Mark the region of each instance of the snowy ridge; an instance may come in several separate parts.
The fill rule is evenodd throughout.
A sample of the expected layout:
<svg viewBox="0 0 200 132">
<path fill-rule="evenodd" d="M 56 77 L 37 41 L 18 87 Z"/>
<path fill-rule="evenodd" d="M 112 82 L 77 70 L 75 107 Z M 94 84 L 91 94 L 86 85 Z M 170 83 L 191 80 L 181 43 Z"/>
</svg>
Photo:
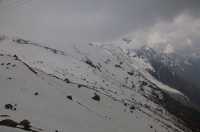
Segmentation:
<svg viewBox="0 0 200 132">
<path fill-rule="evenodd" d="M 139 68 L 134 65 L 131 65 L 141 74 L 148 80 L 154 84 L 161 89 L 167 92 L 174 93 L 181 95 L 185 98 L 188 99 L 184 94 L 179 91 L 168 86 L 163 84 L 162 83 L 158 81 L 145 70 L 143 69 L 137 69 Z"/>
<path fill-rule="evenodd" d="M 184 94 L 179 91 L 172 88 L 166 85 L 165 85 L 158 81 L 145 70 L 150 70 L 154 71 L 153 67 L 148 63 L 148 61 L 142 58 L 135 56 L 137 54 L 133 51 L 130 53 L 126 51 L 121 50 L 120 48 L 114 45 L 108 45 L 102 44 L 100 47 L 109 51 L 115 56 L 119 57 L 120 59 L 124 61 L 131 66 L 148 80 L 154 84 L 161 89 L 167 92 L 178 94 L 182 96 L 187 99 L 188 99 Z M 150 50 L 150 48 L 149 47 L 145 47 L 146 50 Z"/>
<path fill-rule="evenodd" d="M 199 87 L 200 89 L 199 77 L 200 74 L 199 61 L 195 59 L 191 59 L 183 57 L 174 53 L 165 53 L 161 50 L 157 48 L 153 48 L 145 46 L 141 47 L 133 51 L 136 53 L 136 57 L 141 59 L 145 59 L 146 60 L 151 64 L 155 71 L 149 70 L 145 68 L 152 76 L 161 82 L 179 91 L 184 94 L 187 98 L 187 100 L 181 101 L 179 102 L 189 101 L 191 105 L 194 104 L 200 107 L 200 100 L 199 96 L 200 92 Z"/>
</svg>

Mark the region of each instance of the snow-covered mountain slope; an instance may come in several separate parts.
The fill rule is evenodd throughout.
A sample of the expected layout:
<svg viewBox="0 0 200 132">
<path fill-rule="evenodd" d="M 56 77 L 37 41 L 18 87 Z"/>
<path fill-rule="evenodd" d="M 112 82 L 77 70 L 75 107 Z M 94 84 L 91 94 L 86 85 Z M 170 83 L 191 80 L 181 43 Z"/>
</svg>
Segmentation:
<svg viewBox="0 0 200 132">
<path fill-rule="evenodd" d="M 101 44 L 96 46 L 102 48 L 105 52 L 109 52 L 114 56 L 115 56 L 120 60 L 125 62 L 131 66 L 137 71 L 144 77 L 148 80 L 153 83 L 161 89 L 166 92 L 167 92 L 176 99 L 178 100 L 185 105 L 188 105 L 196 108 L 200 106 L 200 99 L 199 97 L 200 91 L 196 85 L 195 87 L 195 84 L 190 83 L 190 79 L 195 81 L 199 83 L 198 78 L 199 80 L 198 73 L 200 70 L 198 63 L 198 61 L 189 61 L 175 54 L 167 54 L 157 50 L 150 47 L 144 46 L 139 49 L 135 50 L 129 50 L 110 44 L 109 45 L 105 44 Z M 183 78 L 191 78 L 187 80 Z M 177 94 L 181 95 L 183 96 L 177 96 Z M 190 63 L 185 64 L 187 63 L 186 62 L 192 62 Z M 193 64 L 192 68 L 191 67 Z"/>
<path fill-rule="evenodd" d="M 163 66 L 167 67 L 173 72 L 174 72 L 180 76 L 193 83 L 200 87 L 199 79 L 200 77 L 200 61 L 196 60 L 197 59 L 192 59 L 184 58 L 174 53 L 170 53 L 166 54 L 159 50 L 151 48 L 152 47 L 149 47 L 145 46 L 137 50 L 135 50 L 135 51 L 139 57 L 144 58 L 150 61 L 151 60 L 157 61 L 161 63 L 162 63 Z"/>
<path fill-rule="evenodd" d="M 1 102 L 0 103 L 0 115 L 7 115 L 10 117 L 0 117 L 1 120 L 5 118 L 11 119 L 17 122 L 19 122 L 25 119 L 30 120 L 31 130 L 42 131 L 48 131 L 48 132 L 57 130 L 60 131 L 100 131 L 98 132 L 107 131 L 117 131 L 121 132 L 126 131 L 152 131 L 152 129 L 158 131 L 170 130 L 174 131 L 174 129 L 180 130 L 173 125 L 170 121 L 173 116 L 169 114 L 169 116 L 163 115 L 165 117 L 159 116 L 159 112 L 154 114 L 153 109 L 158 108 L 164 110 L 163 108 L 150 101 L 148 101 L 143 97 L 137 98 L 140 99 L 152 108 L 148 109 L 144 107 L 144 106 L 135 100 L 128 102 L 126 107 L 119 99 L 114 99 L 108 95 L 97 91 L 92 87 L 81 87 L 79 88 L 77 84 L 69 83 L 50 76 L 42 72 L 37 70 L 37 74 L 31 71 L 24 63 L 9 56 L 4 55 L 0 57 L 0 63 L 5 65 L 0 65 L 0 73 L 1 77 L 0 82 L 1 86 L 0 93 Z M 4 109 L 5 104 L 10 104 L 17 110 Z M 100 96 L 100 101 L 92 100 L 95 92 Z M 136 108 L 136 110 L 131 110 L 130 108 L 133 104 Z M 72 101 L 66 97 L 70 95 L 72 96 Z M 0 127 L 0 130 L 4 130 L 4 127 Z M 33 94 L 38 93 L 38 96 Z M 168 121 L 163 117 L 168 118 Z M 149 127 L 153 125 L 153 128 Z M 167 126 L 168 130 L 165 130 Z M 17 129 L 13 129 L 14 132 Z"/>
<path fill-rule="evenodd" d="M 145 46 L 140 49 L 135 50 L 137 58 L 141 58 L 146 59 L 151 65 L 154 69 L 154 71 L 147 69 L 148 72 L 158 80 L 163 83 L 168 85 L 180 91 L 186 95 L 192 103 L 199 106 L 200 108 L 200 99 L 199 95 L 200 93 L 199 80 L 200 76 L 200 71 L 199 62 L 196 60 L 189 60 L 182 57 L 173 53 L 168 54 L 158 51 L 157 50 L 150 47 Z"/>
<path fill-rule="evenodd" d="M 134 86 L 137 89 L 140 85 L 140 77 L 139 73 L 143 75 L 144 79 L 150 81 L 161 89 L 167 92 L 172 93 L 171 95 L 175 95 L 174 97 L 183 99 L 187 101 L 187 97 L 182 94 L 181 92 L 171 88 L 168 86 L 163 84 L 158 81 L 146 71 L 146 69 L 153 70 L 153 67 L 143 59 L 137 58 L 128 58 L 131 56 L 130 53 L 125 54 L 120 48 L 113 45 L 104 45 L 97 48 L 88 44 L 82 44 L 70 45 L 64 50 L 65 52 L 54 49 L 37 44 L 33 43 L 25 44 L 21 44 L 8 39 L 1 44 L 2 53 L 16 55 L 22 60 L 32 67 L 43 71 L 49 74 L 52 74 L 60 78 L 65 79 L 66 77 L 70 80 L 74 82 L 80 81 L 81 78 L 81 83 L 100 87 L 107 87 L 113 89 L 114 85 L 119 86 L 127 85 L 130 89 Z M 128 74 L 132 72 L 136 71 L 135 75 Z"/>
<path fill-rule="evenodd" d="M 8 38 L 0 41 L 0 68 L 0 131 L 24 131 L 17 129 L 24 126 L 17 124 L 17 127 L 14 129 L 1 126 L 2 122 L 6 119 L 10 119 L 18 123 L 26 118 L 32 127 L 27 128 L 33 131 L 57 131 L 61 132 L 66 131 L 72 132 L 105 131 L 117 131 L 121 132 L 140 131 L 146 132 L 153 131 L 190 131 L 185 125 L 183 121 L 177 118 L 166 110 L 164 102 L 165 100 L 165 94 L 155 85 L 145 78 L 128 63 L 117 56 L 111 54 L 102 50 L 102 48 L 93 46 L 86 44 L 68 45 L 64 52 L 20 39 L 16 39 L 12 40 Z M 5 104 L 10 104 L 14 110 L 5 109 Z M 95 93 L 100 97 L 100 101 L 94 100 Z"/>
<path fill-rule="evenodd" d="M 130 66 L 132 67 L 142 75 L 148 80 L 164 91 L 170 93 L 171 95 L 175 94 L 176 95 L 175 98 L 181 98 L 185 100 L 189 99 L 184 95 L 184 94 L 177 90 L 172 88 L 167 85 L 165 85 L 156 79 L 150 74 L 146 70 L 155 71 L 154 69 L 146 58 L 141 58 L 136 55 L 136 52 L 127 50 L 126 49 L 124 50 L 119 47 L 115 45 L 113 45 L 101 44 L 101 45 L 97 47 L 99 47 L 105 50 L 118 58 L 119 60 L 124 61 Z M 177 96 L 177 94 L 179 95 L 181 96 Z"/>
</svg>

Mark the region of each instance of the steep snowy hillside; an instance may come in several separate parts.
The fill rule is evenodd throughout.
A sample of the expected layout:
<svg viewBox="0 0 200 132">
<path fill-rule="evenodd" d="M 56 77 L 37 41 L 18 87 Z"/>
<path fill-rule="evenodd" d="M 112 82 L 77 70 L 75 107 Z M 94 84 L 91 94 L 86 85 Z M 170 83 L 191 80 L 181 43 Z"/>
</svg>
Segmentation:
<svg viewBox="0 0 200 132">
<path fill-rule="evenodd" d="M 164 103 L 168 101 L 169 106 L 173 103 L 159 88 L 150 81 L 145 78 L 126 61 L 121 60 L 118 56 L 112 55 L 109 51 L 105 51 L 101 48 L 86 44 L 68 45 L 68 48 L 61 51 L 47 47 L 18 38 L 12 39 L 2 37 L 0 43 L 1 54 L 0 59 L 0 131 L 21 131 L 25 130 L 38 131 L 57 131 L 62 132 L 66 131 L 83 132 L 100 132 L 104 131 L 115 132 L 117 131 L 122 132 L 140 131 L 145 132 L 154 131 L 158 132 L 171 131 L 191 131 L 186 126 L 190 127 L 190 124 L 186 123 L 169 112 L 166 108 L 169 107 Z M 171 92 L 185 98 L 179 91 Z M 22 122 L 25 118 L 31 124 Z M 15 128 L 8 128 L 4 126 L 11 126 Z"/>
<path fill-rule="evenodd" d="M 111 45 L 101 44 L 101 45 L 97 47 L 99 47 L 105 50 L 115 56 L 121 61 L 123 61 L 127 63 L 130 67 L 132 67 L 142 75 L 148 80 L 152 83 L 154 84 L 164 91 L 169 93 L 170 94 L 175 98 L 180 98 L 184 100 L 188 100 L 186 96 L 179 91 L 161 83 L 150 74 L 146 71 L 155 71 L 154 69 L 147 59 L 138 57 L 134 51 L 125 50 L 125 51 L 119 47 L 115 46 L 116 45 Z M 174 95 L 176 96 L 173 96 Z"/>
<path fill-rule="evenodd" d="M 50 76 L 40 71 L 33 72 L 22 62 L 10 56 L 4 55 L 0 57 L 1 64 L 1 90 L 0 94 L 1 100 L 1 112 L 0 110 L 1 119 L 6 118 L 11 119 L 16 122 L 19 122 L 26 119 L 30 122 L 30 130 L 43 131 L 56 131 L 54 130 L 63 131 L 100 131 L 98 132 L 107 131 L 129 131 L 133 130 L 138 131 L 150 131 L 155 130 L 160 131 L 168 130 L 175 128 L 178 130 L 173 124 L 158 115 L 152 111 L 144 108 L 135 102 L 130 102 L 125 105 L 121 102 L 112 98 L 107 95 L 97 91 L 93 88 L 83 86 L 80 89 L 77 84 L 71 83 L 67 83 L 64 81 Z M 4 109 L 5 104 L 10 104 L 13 106 L 13 110 L 8 109 Z M 94 93 L 100 96 L 100 101 L 93 100 Z M 162 109 L 162 108 L 152 102 L 146 102 L 157 108 Z M 131 104 L 135 106 L 136 110 L 130 108 Z M 72 100 L 68 99 L 67 96 L 71 96 Z M 23 128 L 20 124 L 16 127 Z M 5 127 L 0 127 L 3 131 Z"/>
<path fill-rule="evenodd" d="M 183 78 L 190 81 L 191 82 L 200 87 L 200 81 L 199 83 L 200 73 L 200 61 L 196 60 L 197 59 L 192 59 L 184 58 L 174 53 L 169 53 L 167 54 L 162 52 L 162 51 L 145 46 L 140 49 L 136 50 L 135 51 L 139 57 L 144 58 L 150 61 L 152 60 L 160 62 L 163 66 L 167 67 L 173 72 L 174 72 Z"/>
<path fill-rule="evenodd" d="M 154 71 L 147 69 L 148 72 L 158 80 L 165 84 L 170 86 L 180 91 L 186 95 L 190 100 L 193 104 L 197 105 L 200 109 L 200 96 L 199 98 L 200 92 L 199 82 L 200 74 L 200 65 L 198 61 L 193 60 L 189 60 L 177 55 L 174 53 L 168 54 L 157 51 L 155 49 L 145 46 L 147 47 L 142 47 L 141 49 L 135 50 L 136 54 L 137 57 L 146 59 L 151 65 L 154 69 Z"/>
<path fill-rule="evenodd" d="M 181 64 L 181 63 L 178 64 L 179 61 L 184 59 L 177 55 L 173 54 L 165 54 L 159 51 L 155 50 L 154 50 L 150 47 L 142 47 L 141 50 L 129 50 L 113 45 L 102 44 L 96 46 L 99 47 L 103 49 L 106 53 L 108 52 L 114 56 L 115 56 L 120 60 L 125 62 L 131 66 L 133 66 L 135 70 L 139 72 L 141 75 L 164 91 L 184 105 L 185 106 L 178 105 L 177 103 L 173 104 L 173 108 L 169 105 L 168 100 L 169 102 L 168 98 L 165 103 L 166 104 L 167 102 L 168 106 L 166 107 L 170 112 L 171 110 L 174 114 L 182 119 L 187 120 L 191 118 L 193 120 L 189 122 L 198 126 L 199 126 L 200 122 L 200 116 L 199 107 L 200 101 L 199 94 L 200 96 L 200 91 L 195 85 L 180 77 L 174 72 L 170 68 L 166 68 L 167 63 L 168 64 L 170 65 L 174 64 L 174 66 L 178 69 L 182 69 L 181 66 L 186 66 Z M 198 68 L 198 64 L 196 60 L 194 66 L 194 68 L 186 68 L 187 73 L 186 74 L 193 70 Z M 162 63 L 159 65 L 155 65 L 155 61 L 164 62 L 168 62 L 166 63 Z M 200 71 L 200 69 L 197 70 Z M 197 79 L 198 81 L 198 76 Z"/>
</svg>

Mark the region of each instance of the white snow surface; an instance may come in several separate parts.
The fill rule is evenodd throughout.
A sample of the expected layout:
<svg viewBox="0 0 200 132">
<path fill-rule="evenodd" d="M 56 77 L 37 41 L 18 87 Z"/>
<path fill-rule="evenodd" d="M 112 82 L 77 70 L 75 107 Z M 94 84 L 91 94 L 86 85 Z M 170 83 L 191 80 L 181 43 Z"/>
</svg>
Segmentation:
<svg viewBox="0 0 200 132">
<path fill-rule="evenodd" d="M 0 54 L 1 52 L 0 61 L 0 115 L 9 115 L 9 117 L 0 117 L 0 121 L 6 119 L 11 119 L 17 122 L 27 119 L 31 122 L 32 129 L 36 131 L 53 132 L 56 130 L 60 132 L 100 132 L 104 131 L 109 132 L 130 132 L 134 131 L 141 132 L 158 131 L 156 132 L 179 131 L 183 131 L 176 126 L 181 126 L 183 130 L 187 128 L 177 122 L 176 117 L 167 112 L 163 107 L 146 98 L 156 99 L 151 94 L 153 89 L 147 86 L 153 84 L 142 76 L 142 73 L 135 70 L 133 64 L 123 60 L 108 50 L 103 50 L 99 47 L 95 47 L 88 44 L 82 44 L 70 45 L 63 51 L 53 50 L 44 46 L 32 43 L 28 44 L 19 44 L 9 39 L 0 42 Z M 4 126 L 0 126 L 0 132 L 7 132 L 24 131 L 17 128 L 9 128 Z M 17 111 L 4 108 L 5 104 L 12 104 Z M 154 90 L 155 94 L 162 100 L 162 92 L 158 90 Z M 100 96 L 100 101 L 93 100 L 94 92 Z M 145 81 L 149 85 L 143 86 L 141 91 L 140 81 Z M 86 60 L 90 60 L 96 68 L 86 64 Z M 71 83 L 64 82 L 65 77 L 69 79 Z M 130 110 L 130 106 L 135 106 L 135 110 Z M 72 101 L 66 97 L 72 95 Z M 38 73 L 32 72 L 28 66 Z M 126 74 L 133 71 L 133 75 Z M 12 56 L 17 55 L 19 60 Z M 114 67 L 119 64 L 121 67 Z M 39 95 L 34 95 L 37 91 Z M 79 89 L 78 85 L 82 85 Z M 159 109 L 162 111 L 155 111 Z"/>
<path fill-rule="evenodd" d="M 188 65 L 193 65 L 187 61 L 189 60 L 185 60 L 184 63 Z"/>
<path fill-rule="evenodd" d="M 113 54 L 114 55 L 118 57 L 122 60 L 125 60 L 127 63 L 128 64 L 141 74 L 141 75 L 154 84 L 161 89 L 167 92 L 178 94 L 181 96 L 182 96 L 187 99 L 188 99 L 184 94 L 177 90 L 170 87 L 166 85 L 165 85 L 157 80 L 150 74 L 146 71 L 147 69 L 150 70 L 154 71 L 153 67 L 147 62 L 148 61 L 142 58 L 136 57 L 138 56 L 133 57 L 131 56 L 135 55 L 134 51 L 133 50 L 130 54 L 130 56 L 127 56 L 126 52 L 118 50 L 115 50 L 119 48 L 118 47 L 114 45 L 110 45 L 102 44 L 103 45 L 99 46 L 105 50 L 111 51 Z M 149 47 L 145 47 L 146 50 L 149 50 Z"/>
</svg>

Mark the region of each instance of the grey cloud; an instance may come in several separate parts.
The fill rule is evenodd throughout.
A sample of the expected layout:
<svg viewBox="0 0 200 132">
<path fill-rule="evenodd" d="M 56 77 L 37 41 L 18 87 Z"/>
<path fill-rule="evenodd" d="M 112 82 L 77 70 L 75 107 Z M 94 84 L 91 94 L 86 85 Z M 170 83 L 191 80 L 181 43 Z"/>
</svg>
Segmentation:
<svg viewBox="0 0 200 132">
<path fill-rule="evenodd" d="M 0 10 L 0 19 L 1 21 L 0 26 L 1 32 L 10 35 L 21 36 L 46 45 L 54 45 L 54 43 L 62 45 L 68 42 L 76 42 L 80 41 L 95 42 L 113 42 L 125 36 L 131 37 L 133 39 L 138 42 L 138 45 L 146 45 L 150 34 L 153 30 L 157 31 L 163 37 L 169 38 L 168 42 L 172 43 L 172 46 L 176 46 L 175 42 L 180 45 L 182 45 L 180 39 L 188 39 L 187 33 L 183 34 L 178 40 L 174 37 L 169 37 L 173 30 L 176 36 L 180 28 L 179 26 L 173 25 L 174 19 L 182 13 L 187 12 L 187 15 L 191 17 L 194 21 L 200 18 L 200 1 L 198 0 L 148 0 L 100 0 L 102 1 L 94 0 L 44 0 L 33 0 L 19 7 L 2 12 Z M 162 27 L 162 26 L 155 28 L 155 25 L 161 22 L 166 23 L 167 26 Z M 194 45 L 198 45 L 199 41 L 196 36 L 195 39 L 191 38 Z M 0 4 L 7 4 L 4 0 Z"/>
</svg>

